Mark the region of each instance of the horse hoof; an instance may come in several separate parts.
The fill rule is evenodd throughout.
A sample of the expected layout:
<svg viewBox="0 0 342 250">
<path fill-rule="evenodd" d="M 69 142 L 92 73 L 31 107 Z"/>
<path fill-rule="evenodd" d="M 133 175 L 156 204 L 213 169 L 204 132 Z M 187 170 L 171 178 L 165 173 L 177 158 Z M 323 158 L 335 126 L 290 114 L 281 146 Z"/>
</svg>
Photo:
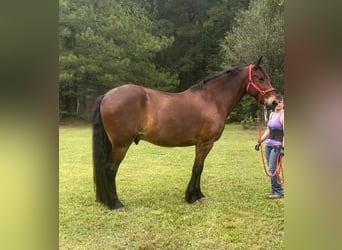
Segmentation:
<svg viewBox="0 0 342 250">
<path fill-rule="evenodd" d="M 206 199 L 204 198 L 206 197 L 202 197 L 198 199 L 192 204 L 199 204 Z"/>
<path fill-rule="evenodd" d="M 200 205 L 200 200 L 197 200 L 192 203 L 190 204 L 193 205 Z"/>
<path fill-rule="evenodd" d="M 124 211 L 125 209 L 125 207 L 123 206 L 119 206 L 115 207 L 116 206 L 108 208 L 111 210 L 120 211 Z"/>
<path fill-rule="evenodd" d="M 204 200 L 205 200 L 205 198 L 203 195 L 202 197 L 198 197 L 190 199 L 186 199 L 186 202 L 189 204 L 198 204 Z"/>
<path fill-rule="evenodd" d="M 207 198 L 203 196 L 204 197 L 199 198 L 198 201 L 201 202 L 205 200 Z"/>
<path fill-rule="evenodd" d="M 191 195 L 185 195 L 185 201 L 190 204 L 198 203 L 204 200 L 205 198 L 205 196 L 201 193 L 200 193 L 196 195 L 195 194 Z"/>
<path fill-rule="evenodd" d="M 124 209 L 124 205 L 119 201 L 115 201 L 113 204 L 109 205 L 108 206 L 110 210 L 112 210 L 123 211 Z"/>
</svg>

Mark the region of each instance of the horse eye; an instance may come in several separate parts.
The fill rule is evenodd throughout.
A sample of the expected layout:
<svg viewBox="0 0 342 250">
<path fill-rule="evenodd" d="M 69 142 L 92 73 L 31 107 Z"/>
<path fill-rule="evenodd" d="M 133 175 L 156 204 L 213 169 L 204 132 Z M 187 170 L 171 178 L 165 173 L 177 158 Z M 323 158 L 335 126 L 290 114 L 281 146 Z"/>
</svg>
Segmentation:
<svg viewBox="0 0 342 250">
<path fill-rule="evenodd" d="M 264 81 L 264 78 L 259 78 L 260 81 Z"/>
</svg>

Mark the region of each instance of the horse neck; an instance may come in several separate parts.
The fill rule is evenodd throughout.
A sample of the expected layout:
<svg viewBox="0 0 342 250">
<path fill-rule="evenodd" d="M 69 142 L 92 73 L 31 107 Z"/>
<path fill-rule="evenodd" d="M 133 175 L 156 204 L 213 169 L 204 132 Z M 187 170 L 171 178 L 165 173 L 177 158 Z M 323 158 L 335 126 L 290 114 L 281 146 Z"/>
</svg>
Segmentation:
<svg viewBox="0 0 342 250">
<path fill-rule="evenodd" d="M 246 93 L 245 89 L 247 82 L 247 75 L 243 76 L 238 73 L 232 74 L 227 74 L 220 77 L 210 84 L 208 84 L 208 91 L 214 95 L 220 110 L 222 110 L 222 115 L 227 117 L 234 107 L 239 103 L 242 98 Z"/>
</svg>

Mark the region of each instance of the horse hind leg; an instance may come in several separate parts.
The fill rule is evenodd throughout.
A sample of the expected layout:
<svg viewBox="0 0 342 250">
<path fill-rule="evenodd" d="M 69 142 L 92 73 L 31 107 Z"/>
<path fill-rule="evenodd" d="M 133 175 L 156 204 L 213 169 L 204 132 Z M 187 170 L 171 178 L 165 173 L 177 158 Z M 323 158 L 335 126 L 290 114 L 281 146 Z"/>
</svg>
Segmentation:
<svg viewBox="0 0 342 250">
<path fill-rule="evenodd" d="M 112 162 L 107 165 L 108 166 L 107 170 L 108 174 L 108 178 L 111 178 L 113 190 L 112 190 L 110 199 L 111 201 L 111 206 L 108 207 L 111 209 L 124 209 L 124 205 L 119 201 L 116 189 L 116 175 L 119 168 L 120 164 L 124 158 L 129 148 L 129 146 L 126 147 L 113 147 L 112 152 Z"/>
<path fill-rule="evenodd" d="M 104 204 L 110 209 L 123 209 L 123 204 L 119 201 L 116 189 L 116 175 L 121 162 L 123 159 L 129 147 L 130 146 L 122 148 L 112 147 L 110 151 L 108 156 L 102 161 L 96 160 L 96 164 L 94 164 L 94 177 L 96 196 L 96 200 Z"/>
<path fill-rule="evenodd" d="M 108 196 L 110 197 L 107 197 L 108 201 L 106 205 L 107 205 L 109 209 L 121 209 L 123 208 L 123 204 L 119 201 L 116 190 L 116 182 L 115 180 L 119 165 L 116 164 L 112 162 L 108 162 L 106 165 L 106 178 L 107 178 L 106 182 L 109 183 L 108 188 Z"/>
</svg>

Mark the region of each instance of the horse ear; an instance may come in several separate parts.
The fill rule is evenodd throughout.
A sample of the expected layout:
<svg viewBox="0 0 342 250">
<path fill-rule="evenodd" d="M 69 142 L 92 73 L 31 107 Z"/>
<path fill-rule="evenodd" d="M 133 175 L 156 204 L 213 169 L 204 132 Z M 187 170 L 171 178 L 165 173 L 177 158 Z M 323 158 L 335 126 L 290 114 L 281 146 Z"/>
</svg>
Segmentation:
<svg viewBox="0 0 342 250">
<path fill-rule="evenodd" d="M 262 57 L 261 55 L 257 62 L 255 66 L 255 68 L 258 68 L 261 62 L 262 58 Z"/>
</svg>

